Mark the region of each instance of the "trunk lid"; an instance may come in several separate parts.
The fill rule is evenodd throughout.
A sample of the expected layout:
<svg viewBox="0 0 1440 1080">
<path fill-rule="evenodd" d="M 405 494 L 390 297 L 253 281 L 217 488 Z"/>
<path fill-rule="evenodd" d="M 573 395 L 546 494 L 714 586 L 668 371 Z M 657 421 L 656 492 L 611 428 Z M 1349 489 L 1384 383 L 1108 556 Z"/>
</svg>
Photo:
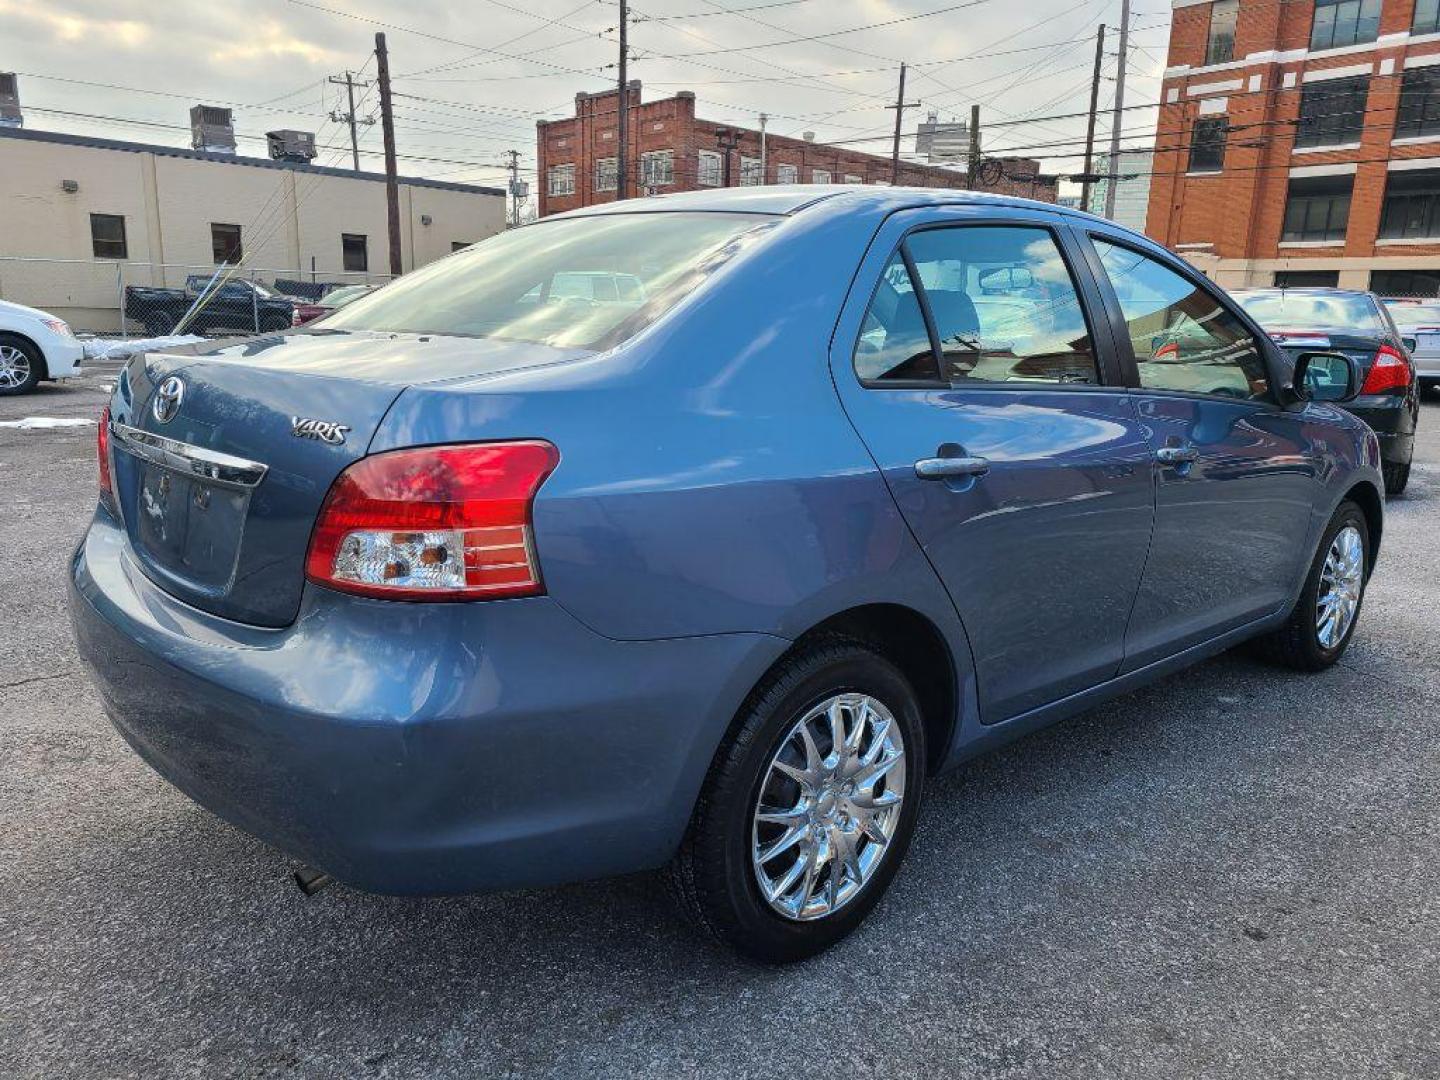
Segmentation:
<svg viewBox="0 0 1440 1080">
<path fill-rule="evenodd" d="M 297 615 L 304 586 L 304 560 L 316 513 L 336 476 L 364 454 L 390 406 L 407 386 L 555 363 L 573 356 L 548 347 L 475 339 L 317 330 L 237 342 L 191 346 L 135 357 L 120 375 L 112 404 L 115 490 L 134 555 L 147 576 L 182 601 L 222 617 L 271 628 L 290 624 Z M 174 409 L 164 407 L 175 394 L 175 378 L 181 390 Z M 484 438 L 466 431 L 459 438 Z"/>
<path fill-rule="evenodd" d="M 1318 351 L 1332 351 L 1341 353 L 1355 360 L 1358 365 L 1362 382 L 1368 374 L 1378 350 L 1385 342 L 1381 337 L 1330 330 L 1283 329 L 1271 332 L 1272 339 L 1293 359 L 1305 352 Z"/>
</svg>

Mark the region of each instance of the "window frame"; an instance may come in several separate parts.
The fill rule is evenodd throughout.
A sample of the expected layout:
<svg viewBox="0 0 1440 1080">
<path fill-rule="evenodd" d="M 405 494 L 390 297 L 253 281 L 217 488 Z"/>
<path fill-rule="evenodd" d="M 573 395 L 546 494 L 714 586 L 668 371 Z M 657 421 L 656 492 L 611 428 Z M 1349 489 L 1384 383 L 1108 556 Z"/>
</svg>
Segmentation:
<svg viewBox="0 0 1440 1080">
<path fill-rule="evenodd" d="M 1212 175 L 1223 173 L 1229 133 L 1228 115 L 1222 113 L 1211 116 L 1197 116 L 1191 126 L 1189 146 L 1186 169 L 1187 174 Z M 1218 162 L 1213 166 L 1197 163 L 1197 151 L 1208 151 L 1215 150 L 1218 154 Z M 1219 139 L 1208 138 L 1203 141 L 1200 136 L 1203 127 L 1207 132 L 1214 131 L 1218 125 Z"/>
<path fill-rule="evenodd" d="M 618 157 L 614 156 L 595 158 L 594 163 L 593 191 L 598 193 L 618 192 Z"/>
<path fill-rule="evenodd" d="M 577 192 L 577 171 L 575 163 L 558 163 L 547 167 L 546 176 L 546 198 L 566 198 L 575 196 Z M 562 176 L 569 176 L 569 191 L 558 190 L 556 180 Z"/>
<path fill-rule="evenodd" d="M 1095 312 L 1104 311 L 1093 274 L 1068 225 L 1048 217 L 988 217 L 982 218 L 949 218 L 919 222 L 907 228 L 886 252 L 870 289 L 866 294 L 848 356 L 852 373 L 862 390 L 880 390 L 955 392 L 1113 392 L 1126 388 L 1110 324 L 1097 325 Z M 999 382 L 980 380 L 953 383 L 943 378 L 943 351 L 928 298 L 908 245 L 909 238 L 922 232 L 984 228 L 1026 228 L 1047 232 L 1068 271 L 1092 348 L 1098 381 L 1092 383 L 1064 382 Z M 884 275 L 898 251 L 916 289 L 938 375 L 937 380 L 876 380 L 862 378 L 854 363 L 864 326 L 864 319 L 875 299 Z"/>
<path fill-rule="evenodd" d="M 1135 238 L 1093 227 L 1084 229 L 1081 238 L 1086 257 L 1096 277 L 1127 389 L 1148 396 L 1156 395 L 1265 408 L 1285 408 L 1279 392 L 1282 385 L 1289 386 L 1291 373 L 1280 361 L 1278 350 L 1269 336 L 1239 305 L 1220 295 L 1210 280 L 1184 262 L 1137 243 Z M 1265 398 L 1237 398 L 1191 390 L 1141 386 L 1137 359 L 1120 302 L 1095 244 L 1095 239 L 1126 250 L 1157 263 L 1201 291 L 1248 330 L 1255 341 L 1267 374 L 1267 393 Z"/>
<path fill-rule="evenodd" d="M 724 155 L 719 151 L 701 147 L 697 152 L 697 187 L 704 188 L 717 188 L 724 186 Z M 714 172 L 707 172 L 707 162 Z"/>
<path fill-rule="evenodd" d="M 776 184 L 796 184 L 800 183 L 800 166 L 788 163 L 777 163 L 776 168 Z M 793 172 L 793 176 L 789 179 L 780 179 L 781 170 L 788 170 Z"/>
<path fill-rule="evenodd" d="M 1310 52 L 1322 52 L 1370 44 L 1378 40 L 1380 20 L 1383 14 L 1383 0 L 1373 0 L 1374 7 L 1375 33 L 1368 37 L 1361 37 L 1359 33 L 1365 5 L 1372 0 L 1315 0 L 1312 9 L 1312 21 L 1308 38 Z M 1332 13 L 1329 23 L 1329 40 L 1324 44 L 1317 44 L 1315 34 L 1321 19 L 1320 12 L 1324 9 L 1335 9 L 1348 2 L 1357 2 L 1354 28 L 1356 36 L 1337 42 L 1335 38 L 1336 16 Z"/>
<path fill-rule="evenodd" d="M 128 240 L 125 215 L 91 212 L 89 215 L 92 246 L 92 257 L 99 259 L 116 260 L 128 260 Z M 99 237 L 96 233 L 97 218 L 108 222 L 119 222 L 119 241 Z M 97 244 L 118 244 L 119 254 L 102 254 L 97 248 Z"/>
<path fill-rule="evenodd" d="M 1302 84 L 1300 99 L 1297 106 L 1296 126 L 1293 146 L 1297 149 L 1313 151 L 1329 148 L 1349 146 L 1363 139 L 1372 75 L 1352 75 L 1337 78 L 1318 80 Z M 1359 109 L 1346 112 L 1322 112 L 1318 116 L 1307 118 L 1305 108 L 1307 94 L 1312 95 L 1311 100 L 1337 94 L 1336 88 L 1342 86 L 1352 89 L 1362 82 L 1364 86 L 1364 93 Z M 1358 117 L 1358 125 L 1340 130 L 1339 140 L 1312 142 L 1306 131 L 1307 119 L 1312 128 L 1320 126 L 1317 122 L 1331 117 Z"/>
<path fill-rule="evenodd" d="M 210 222 L 210 231 L 212 246 L 212 257 L 214 265 L 237 265 L 244 261 L 244 238 L 242 226 L 237 224 Z M 229 230 L 234 230 L 235 244 L 225 255 L 218 254 L 216 229 Z M 233 254 L 234 258 L 229 257 Z"/>
<path fill-rule="evenodd" d="M 342 270 L 346 272 L 359 273 L 368 273 L 368 234 L 359 234 L 341 233 Z M 350 253 L 347 249 L 347 243 L 359 240 L 360 261 L 364 264 L 358 267 L 352 267 L 348 265 Z"/>
<path fill-rule="evenodd" d="M 1415 36 L 1440 32 L 1440 4 L 1435 0 L 1418 0 L 1412 12 L 1411 35 Z M 1429 6 L 1431 10 L 1425 22 L 1420 22 L 1420 14 L 1423 6 Z"/>
<path fill-rule="evenodd" d="M 1440 169 L 1400 170 L 1388 172 L 1382 195 L 1377 240 L 1433 240 L 1440 244 Z M 1403 225 L 1398 231 L 1391 226 L 1392 214 L 1404 213 L 1404 204 L 1424 203 L 1423 217 L 1430 222 L 1429 231 L 1412 232 Z M 1418 180 L 1409 180 L 1418 174 Z"/>
<path fill-rule="evenodd" d="M 1231 62 L 1235 59 L 1234 52 L 1234 44 L 1238 22 L 1239 0 L 1213 0 L 1210 7 L 1205 47 L 1204 66 Z M 1223 11 L 1229 21 L 1229 50 L 1223 57 L 1216 55 L 1215 44 L 1226 39 L 1216 37 L 1216 15 Z"/>
</svg>

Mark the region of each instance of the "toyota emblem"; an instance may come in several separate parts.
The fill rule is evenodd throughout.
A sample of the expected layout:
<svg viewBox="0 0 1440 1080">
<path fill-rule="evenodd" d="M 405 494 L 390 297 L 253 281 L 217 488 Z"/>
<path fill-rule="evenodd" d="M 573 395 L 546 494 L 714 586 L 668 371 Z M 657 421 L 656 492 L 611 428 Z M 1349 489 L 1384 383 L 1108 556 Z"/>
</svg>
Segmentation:
<svg viewBox="0 0 1440 1080">
<path fill-rule="evenodd" d="M 180 378 L 172 375 L 163 380 L 158 388 L 152 403 L 152 413 L 157 422 L 166 423 L 173 419 L 178 412 L 184 396 L 185 385 Z"/>
</svg>

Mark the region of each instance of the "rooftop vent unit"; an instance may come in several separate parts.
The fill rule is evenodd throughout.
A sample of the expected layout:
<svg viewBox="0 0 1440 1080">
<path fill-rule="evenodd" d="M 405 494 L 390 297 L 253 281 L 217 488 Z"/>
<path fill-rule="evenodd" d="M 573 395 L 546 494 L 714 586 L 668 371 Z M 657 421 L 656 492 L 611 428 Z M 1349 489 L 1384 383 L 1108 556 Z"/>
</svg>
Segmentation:
<svg viewBox="0 0 1440 1080">
<path fill-rule="evenodd" d="M 268 132 L 266 136 L 269 154 L 272 159 L 279 161 L 302 163 L 308 163 L 317 156 L 314 133 L 288 129 Z"/>
<path fill-rule="evenodd" d="M 190 109 L 190 116 L 192 135 L 193 149 L 234 155 L 236 146 L 231 109 L 197 104 Z"/>
<path fill-rule="evenodd" d="M 18 80 L 15 73 L 0 72 L 0 127 L 23 127 L 23 121 L 18 94 Z"/>
</svg>

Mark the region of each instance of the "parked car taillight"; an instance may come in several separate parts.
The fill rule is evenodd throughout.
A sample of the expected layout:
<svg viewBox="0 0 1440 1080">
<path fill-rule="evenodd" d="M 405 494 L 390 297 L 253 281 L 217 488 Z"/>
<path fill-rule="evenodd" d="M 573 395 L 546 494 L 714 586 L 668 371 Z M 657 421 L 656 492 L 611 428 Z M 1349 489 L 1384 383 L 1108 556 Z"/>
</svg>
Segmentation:
<svg viewBox="0 0 1440 1080">
<path fill-rule="evenodd" d="M 98 423 L 97 444 L 98 485 L 101 496 L 113 500 L 115 496 L 112 475 L 110 441 L 110 428 L 111 414 L 108 404 L 102 411 Z"/>
<path fill-rule="evenodd" d="M 366 596 L 415 600 L 485 599 L 543 594 L 531 529 L 531 510 L 535 493 L 559 462 L 559 452 L 552 444 L 539 440 L 408 449 L 382 453 L 356 462 L 335 479 L 316 520 L 306 563 L 307 578 L 320 585 Z"/>
<path fill-rule="evenodd" d="M 1408 387 L 1412 378 L 1412 370 L 1408 359 L 1401 353 L 1389 345 L 1382 345 L 1378 350 L 1361 390 L 1361 395 L 1370 395 L 1398 389 L 1402 391 Z"/>
</svg>

